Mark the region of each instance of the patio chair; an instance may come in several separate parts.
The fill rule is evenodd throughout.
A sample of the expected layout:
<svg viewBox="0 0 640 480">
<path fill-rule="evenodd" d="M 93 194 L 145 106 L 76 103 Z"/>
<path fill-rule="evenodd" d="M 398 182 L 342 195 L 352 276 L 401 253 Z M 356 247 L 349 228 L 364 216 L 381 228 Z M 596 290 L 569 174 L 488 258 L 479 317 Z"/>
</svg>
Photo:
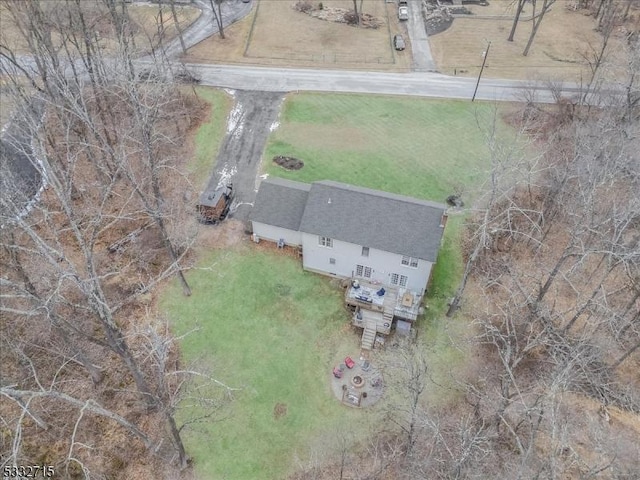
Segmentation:
<svg viewBox="0 0 640 480">
<path fill-rule="evenodd" d="M 349 369 L 352 369 L 355 365 L 355 361 L 350 357 L 346 357 L 344 362 Z"/>
</svg>

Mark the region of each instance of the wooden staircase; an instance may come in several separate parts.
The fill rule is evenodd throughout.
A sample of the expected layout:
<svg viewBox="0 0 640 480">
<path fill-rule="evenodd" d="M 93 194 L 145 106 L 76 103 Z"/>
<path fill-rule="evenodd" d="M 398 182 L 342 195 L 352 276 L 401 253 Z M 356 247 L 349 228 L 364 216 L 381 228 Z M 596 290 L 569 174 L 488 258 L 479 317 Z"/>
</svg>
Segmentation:
<svg viewBox="0 0 640 480">
<path fill-rule="evenodd" d="M 371 322 L 367 322 L 365 327 L 363 331 L 361 342 L 361 348 L 364 350 L 372 350 L 376 335 L 376 328 L 375 323 Z"/>
</svg>

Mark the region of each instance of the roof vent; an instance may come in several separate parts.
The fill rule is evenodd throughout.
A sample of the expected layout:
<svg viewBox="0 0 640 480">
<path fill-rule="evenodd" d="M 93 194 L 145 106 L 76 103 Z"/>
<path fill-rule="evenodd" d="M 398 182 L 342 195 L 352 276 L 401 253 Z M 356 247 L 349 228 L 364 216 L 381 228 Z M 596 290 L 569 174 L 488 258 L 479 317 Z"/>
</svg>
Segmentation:
<svg viewBox="0 0 640 480">
<path fill-rule="evenodd" d="M 330 196 L 327 203 L 330 204 L 332 203 L 331 200 Z"/>
</svg>

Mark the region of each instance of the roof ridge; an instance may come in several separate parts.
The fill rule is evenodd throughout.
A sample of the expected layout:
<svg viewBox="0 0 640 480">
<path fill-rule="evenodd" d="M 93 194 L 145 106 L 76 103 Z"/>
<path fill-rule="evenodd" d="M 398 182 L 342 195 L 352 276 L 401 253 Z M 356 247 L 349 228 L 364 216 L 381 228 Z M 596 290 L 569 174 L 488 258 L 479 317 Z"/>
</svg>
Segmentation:
<svg viewBox="0 0 640 480">
<path fill-rule="evenodd" d="M 372 189 L 365 187 L 347 184 L 330 180 L 314 181 L 311 185 L 318 184 L 340 189 L 377 197 L 382 197 L 402 202 L 446 210 L 447 209 L 446 205 L 436 202 L 428 200 L 419 199 L 405 195 L 388 192 L 381 190 Z"/>
</svg>

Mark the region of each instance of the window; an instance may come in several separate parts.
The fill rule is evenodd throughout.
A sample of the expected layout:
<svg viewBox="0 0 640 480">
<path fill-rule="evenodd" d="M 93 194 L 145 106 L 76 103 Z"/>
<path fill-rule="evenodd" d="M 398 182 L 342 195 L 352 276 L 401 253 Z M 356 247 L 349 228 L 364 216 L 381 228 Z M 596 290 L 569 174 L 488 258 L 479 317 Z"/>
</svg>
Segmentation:
<svg viewBox="0 0 640 480">
<path fill-rule="evenodd" d="M 357 265 L 356 268 L 356 276 L 367 278 L 371 278 L 372 271 L 371 267 L 361 265 Z"/>
<path fill-rule="evenodd" d="M 335 258 L 331 258 L 330 257 L 329 262 L 331 265 L 335 265 L 336 263 L 336 262 Z"/>
<path fill-rule="evenodd" d="M 362 256 L 364 257 L 368 257 L 369 255 L 369 247 L 364 247 L 363 245 L 362 250 Z"/>
<path fill-rule="evenodd" d="M 416 258 L 411 257 L 407 256 L 403 256 L 401 261 L 402 265 L 404 265 L 408 266 L 412 268 L 417 268 L 418 266 L 418 259 Z"/>
<path fill-rule="evenodd" d="M 319 245 L 322 246 L 330 248 L 334 247 L 333 246 L 333 242 L 331 238 L 320 236 L 319 239 Z"/>
<path fill-rule="evenodd" d="M 398 285 L 402 287 L 406 287 L 408 281 L 408 277 L 404 275 L 401 275 L 394 273 L 391 276 L 391 284 L 394 285 Z"/>
</svg>

